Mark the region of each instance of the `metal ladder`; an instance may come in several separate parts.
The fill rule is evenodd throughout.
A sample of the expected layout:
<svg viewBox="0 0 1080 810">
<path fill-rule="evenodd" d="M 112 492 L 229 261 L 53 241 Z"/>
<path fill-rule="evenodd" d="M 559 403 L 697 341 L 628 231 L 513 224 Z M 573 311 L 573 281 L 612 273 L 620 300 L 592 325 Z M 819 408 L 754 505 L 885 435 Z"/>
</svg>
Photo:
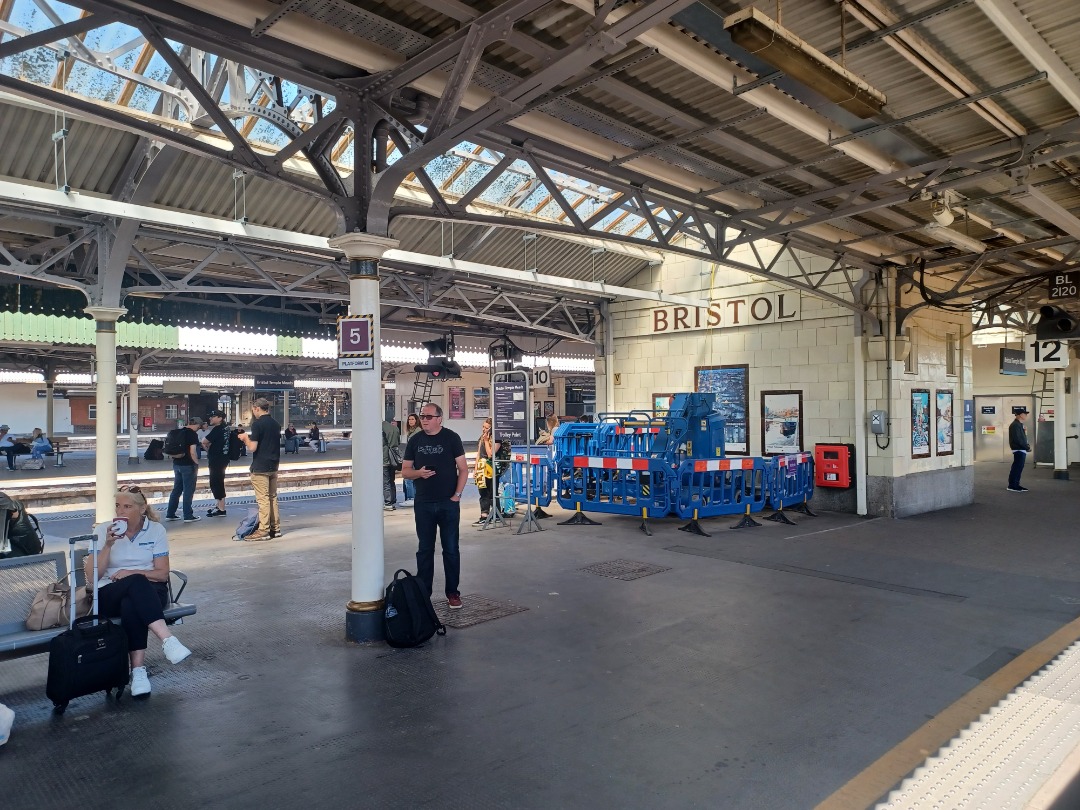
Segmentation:
<svg viewBox="0 0 1080 810">
<path fill-rule="evenodd" d="M 1031 443 L 1034 448 L 1038 437 L 1038 432 L 1047 421 L 1055 421 L 1054 405 L 1055 403 L 1054 370 L 1035 369 L 1032 381 L 1032 393 L 1036 402 L 1036 417 L 1031 439 Z M 1054 461 L 1045 462 L 1034 461 L 1034 467 L 1054 467 Z"/>
<path fill-rule="evenodd" d="M 430 375 L 424 372 L 417 372 L 413 388 L 411 399 L 417 403 L 417 409 L 421 408 L 430 401 L 430 396 L 434 382 Z"/>
</svg>

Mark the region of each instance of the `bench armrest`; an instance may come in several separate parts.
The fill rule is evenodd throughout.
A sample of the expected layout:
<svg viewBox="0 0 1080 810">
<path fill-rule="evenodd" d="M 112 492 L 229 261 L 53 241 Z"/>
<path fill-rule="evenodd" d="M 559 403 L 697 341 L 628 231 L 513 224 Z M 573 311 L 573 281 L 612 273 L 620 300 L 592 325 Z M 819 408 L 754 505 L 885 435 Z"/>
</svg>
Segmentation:
<svg viewBox="0 0 1080 810">
<path fill-rule="evenodd" d="M 178 591 L 176 591 L 174 595 L 171 578 L 169 582 L 170 602 L 173 604 L 177 604 L 183 592 L 186 588 L 188 583 L 188 576 L 183 572 L 175 570 L 170 570 L 170 574 L 180 580 L 182 584 Z"/>
</svg>

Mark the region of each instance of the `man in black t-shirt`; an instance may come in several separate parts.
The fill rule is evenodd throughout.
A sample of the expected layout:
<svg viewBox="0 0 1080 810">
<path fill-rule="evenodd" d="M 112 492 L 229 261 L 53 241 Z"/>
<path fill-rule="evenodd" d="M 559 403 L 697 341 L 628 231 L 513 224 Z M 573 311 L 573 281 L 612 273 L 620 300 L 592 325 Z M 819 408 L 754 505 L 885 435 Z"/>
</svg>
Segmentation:
<svg viewBox="0 0 1080 810">
<path fill-rule="evenodd" d="M 259 524 L 257 530 L 245 537 L 245 541 L 263 541 L 282 536 L 277 497 L 277 478 L 280 456 L 281 426 L 270 414 L 271 402 L 264 398 L 258 398 L 251 406 L 252 421 L 250 431 L 245 433 L 242 428 L 238 435 L 252 454 L 250 476 L 259 512 Z"/>
<path fill-rule="evenodd" d="M 462 605 L 459 591 L 460 563 L 459 539 L 460 499 L 469 475 L 464 449 L 458 434 L 442 427 L 442 408 L 434 403 L 423 405 L 419 416 L 422 430 L 413 435 L 406 447 L 402 469 L 402 477 L 415 482 L 414 516 L 419 545 L 417 553 L 417 575 L 430 595 L 433 589 L 435 540 L 437 531 L 442 545 L 446 595 L 450 609 L 460 609 Z"/>
<path fill-rule="evenodd" d="M 174 474 L 174 486 L 169 498 L 165 520 L 178 520 L 177 510 L 182 495 L 183 522 L 193 522 L 201 519 L 193 513 L 192 506 L 198 472 L 198 462 L 196 452 L 196 446 L 199 440 L 196 430 L 202 423 L 201 418 L 191 417 L 188 427 L 182 428 L 184 451 L 182 456 L 172 459 Z"/>
<path fill-rule="evenodd" d="M 211 426 L 202 442 L 207 454 L 209 485 L 216 502 L 215 506 L 206 511 L 208 517 L 226 516 L 226 507 L 225 472 L 230 462 L 228 454 L 228 428 L 226 422 L 226 414 L 220 410 L 212 410 L 207 418 Z"/>
</svg>

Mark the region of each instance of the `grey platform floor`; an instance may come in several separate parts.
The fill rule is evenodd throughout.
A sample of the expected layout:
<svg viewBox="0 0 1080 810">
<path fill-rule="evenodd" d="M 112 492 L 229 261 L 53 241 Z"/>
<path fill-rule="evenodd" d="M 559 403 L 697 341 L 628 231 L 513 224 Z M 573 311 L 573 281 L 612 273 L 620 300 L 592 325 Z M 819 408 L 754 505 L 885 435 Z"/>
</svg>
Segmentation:
<svg viewBox="0 0 1080 810">
<path fill-rule="evenodd" d="M 177 632 L 195 654 L 180 666 L 169 666 L 153 641 L 148 657 L 155 694 L 146 701 L 81 698 L 57 719 L 44 695 L 46 655 L 0 663 L 0 699 L 18 712 L 13 738 L 0 752 L 0 803 L 5 808 L 281 808 L 305 806 L 472 808 L 812 808 L 1007 662 L 1080 615 L 1080 548 L 1076 542 L 1077 482 L 1052 481 L 1049 471 L 1027 471 L 1025 496 L 1005 492 L 1003 465 L 978 465 L 976 505 L 898 521 L 831 514 L 737 532 L 726 529 L 731 519 L 705 521 L 710 538 L 679 532 L 677 521 L 654 522 L 652 538 L 637 531 L 637 521 L 604 515 L 602 527 L 556 527 L 560 509 L 539 535 L 463 527 L 463 619 L 485 600 L 526 610 L 455 630 L 415 650 L 350 645 L 342 639 L 350 570 L 347 498 L 289 500 L 283 510 L 284 540 L 252 545 L 228 541 L 234 520 L 169 525 L 174 566 L 188 571 L 199 612 Z M 411 512 L 387 514 L 386 571 L 414 567 Z M 668 569 L 629 581 L 598 576 L 581 569 L 619 559 Z M 86 526 L 49 519 L 49 534 L 77 533 Z"/>
</svg>

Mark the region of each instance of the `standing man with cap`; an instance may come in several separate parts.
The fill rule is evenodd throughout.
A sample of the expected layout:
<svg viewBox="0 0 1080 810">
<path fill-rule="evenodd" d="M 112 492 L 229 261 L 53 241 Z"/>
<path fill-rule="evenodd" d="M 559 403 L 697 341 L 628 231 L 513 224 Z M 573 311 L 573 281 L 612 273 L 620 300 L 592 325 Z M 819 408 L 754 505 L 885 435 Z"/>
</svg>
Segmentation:
<svg viewBox="0 0 1080 810">
<path fill-rule="evenodd" d="M 240 428 L 238 435 L 252 455 L 250 476 L 259 512 L 259 527 L 244 539 L 251 542 L 269 540 L 281 536 L 279 512 L 277 497 L 277 478 L 280 460 L 281 426 L 270 414 L 271 402 L 264 398 L 259 398 L 251 405 L 252 421 L 249 433 Z"/>
<path fill-rule="evenodd" d="M 174 486 L 169 498 L 165 519 L 170 521 L 178 519 L 177 510 L 182 495 L 183 522 L 195 522 L 201 518 L 193 513 L 193 502 L 198 472 L 198 462 L 196 451 L 198 440 L 197 430 L 202 424 L 201 418 L 192 416 L 186 428 L 178 429 L 181 434 L 180 441 L 183 447 L 183 453 L 172 458 L 174 474 Z"/>
<path fill-rule="evenodd" d="M 1014 419 L 1009 428 L 1009 444 L 1013 454 L 1013 460 L 1010 471 L 1007 489 L 1012 492 L 1025 492 L 1029 489 L 1020 485 L 1020 480 L 1026 461 L 1026 457 L 1031 449 L 1027 439 L 1024 424 L 1029 412 L 1026 407 L 1020 407 L 1014 410 Z"/>
<path fill-rule="evenodd" d="M 225 413 L 220 410 L 212 410 L 207 417 L 211 427 L 202 441 L 202 445 L 207 452 L 209 485 L 216 502 L 215 506 L 206 511 L 208 517 L 226 516 L 226 508 L 225 473 L 230 461 L 228 454 L 228 432 Z"/>
<path fill-rule="evenodd" d="M 442 427 L 442 408 L 430 402 L 423 406 L 419 415 L 422 430 L 414 434 L 406 446 L 402 470 L 403 478 L 415 481 L 414 518 L 419 544 L 417 555 L 417 575 L 430 597 L 433 588 L 435 543 L 437 530 L 441 541 L 446 593 L 449 609 L 461 609 L 462 605 L 459 591 L 460 563 L 459 539 L 460 521 L 460 499 L 469 476 L 469 472 L 461 439 L 455 432 Z"/>
</svg>

